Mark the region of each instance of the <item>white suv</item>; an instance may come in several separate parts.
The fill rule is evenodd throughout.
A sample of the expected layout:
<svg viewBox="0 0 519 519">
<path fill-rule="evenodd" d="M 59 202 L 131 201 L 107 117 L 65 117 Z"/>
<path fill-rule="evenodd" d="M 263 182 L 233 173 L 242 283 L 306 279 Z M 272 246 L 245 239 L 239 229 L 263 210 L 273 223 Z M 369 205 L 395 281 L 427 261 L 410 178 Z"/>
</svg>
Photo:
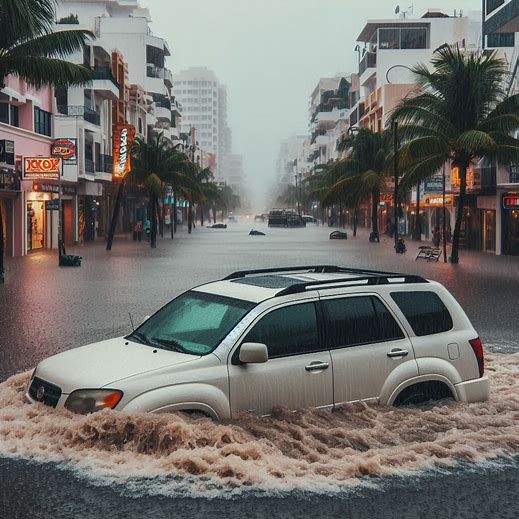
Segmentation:
<svg viewBox="0 0 519 519">
<path fill-rule="evenodd" d="M 176 298 L 143 323 L 130 335 L 70 350 L 42 361 L 35 369 L 26 394 L 27 399 L 85 414 L 106 408 L 129 411 L 169 412 L 174 411 L 198 411 L 216 419 L 230 419 L 242 411 L 268 415 L 276 405 L 295 409 L 308 407 L 329 408 L 353 401 L 377 401 L 385 405 L 415 404 L 449 397 L 466 403 L 487 400 L 490 382 L 483 376 L 484 361 L 481 341 L 461 307 L 443 286 L 417 276 L 330 266 L 312 266 L 237 272 L 222 280 L 198 286 Z"/>
</svg>

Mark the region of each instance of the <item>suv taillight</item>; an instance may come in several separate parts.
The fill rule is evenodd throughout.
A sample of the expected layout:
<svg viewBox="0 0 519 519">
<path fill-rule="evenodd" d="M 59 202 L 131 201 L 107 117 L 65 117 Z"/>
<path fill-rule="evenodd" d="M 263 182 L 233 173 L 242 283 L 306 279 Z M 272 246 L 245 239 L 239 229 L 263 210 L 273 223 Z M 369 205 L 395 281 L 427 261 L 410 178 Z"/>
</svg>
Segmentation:
<svg viewBox="0 0 519 519">
<path fill-rule="evenodd" d="M 483 346 L 480 338 L 478 337 L 469 341 L 477 360 L 478 364 L 479 372 L 479 376 L 482 377 L 484 373 L 484 357 Z"/>
</svg>

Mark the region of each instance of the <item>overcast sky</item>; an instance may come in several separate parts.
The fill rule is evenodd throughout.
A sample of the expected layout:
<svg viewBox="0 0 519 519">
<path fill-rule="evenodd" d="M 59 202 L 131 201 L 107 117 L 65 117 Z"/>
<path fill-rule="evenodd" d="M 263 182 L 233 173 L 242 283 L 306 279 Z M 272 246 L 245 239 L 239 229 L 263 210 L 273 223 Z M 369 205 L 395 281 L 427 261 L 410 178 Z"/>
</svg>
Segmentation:
<svg viewBox="0 0 519 519">
<path fill-rule="evenodd" d="M 295 133 L 305 133 L 308 125 L 308 99 L 319 78 L 354 72 L 356 62 L 355 41 L 367 19 L 382 18 L 393 18 L 397 0 L 205 0 L 140 0 L 143 6 L 150 8 L 153 33 L 167 39 L 172 52 L 168 65 L 174 72 L 190 66 L 206 66 L 214 70 L 220 81 L 228 86 L 229 106 L 229 123 L 232 129 L 234 152 L 243 154 L 246 173 L 260 192 L 272 177 L 280 141 Z M 452 16 L 454 9 L 481 10 L 481 0 L 414 0 L 414 16 L 421 16 L 429 7 L 439 8 Z M 401 10 L 407 10 L 412 0 L 400 4 Z"/>
</svg>

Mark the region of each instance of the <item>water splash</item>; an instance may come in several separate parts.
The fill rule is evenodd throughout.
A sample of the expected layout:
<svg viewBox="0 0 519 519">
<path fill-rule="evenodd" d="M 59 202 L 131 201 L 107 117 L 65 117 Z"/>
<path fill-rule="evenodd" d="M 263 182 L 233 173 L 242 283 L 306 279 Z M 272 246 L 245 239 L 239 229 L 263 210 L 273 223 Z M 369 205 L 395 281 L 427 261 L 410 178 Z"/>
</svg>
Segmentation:
<svg viewBox="0 0 519 519">
<path fill-rule="evenodd" d="M 209 419 L 180 414 L 158 415 L 105 411 L 88 416 L 74 415 L 65 410 L 55 410 L 42 405 L 23 403 L 23 394 L 29 377 L 28 373 L 16 375 L 0 385 L 0 455 L 61 463 L 73 468 L 93 479 L 121 482 L 136 491 L 152 478 L 157 493 L 220 495 L 223 490 L 229 495 L 251 490 L 272 492 L 301 491 L 333 492 L 380 476 L 399 475 L 429 468 L 450 466 L 459 462 L 473 463 L 519 453 L 519 354 L 495 354 L 487 355 L 487 373 L 491 379 L 491 399 L 487 402 L 468 405 L 454 402 L 431 408 L 392 408 L 360 403 L 347 405 L 334 412 L 314 410 L 294 412 L 279 408 L 268 418 L 245 415 L 230 423 L 215 423 Z"/>
</svg>

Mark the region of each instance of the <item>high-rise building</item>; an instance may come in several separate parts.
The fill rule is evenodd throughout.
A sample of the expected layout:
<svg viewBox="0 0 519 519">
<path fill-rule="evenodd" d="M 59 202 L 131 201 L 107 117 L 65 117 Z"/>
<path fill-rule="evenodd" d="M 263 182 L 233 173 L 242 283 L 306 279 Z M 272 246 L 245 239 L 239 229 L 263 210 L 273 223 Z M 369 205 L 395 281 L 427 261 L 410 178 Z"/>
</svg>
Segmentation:
<svg viewBox="0 0 519 519">
<path fill-rule="evenodd" d="M 519 32 L 519 0 L 483 0 L 483 46 L 486 48 L 514 48 L 516 40 L 516 33 Z"/>
<path fill-rule="evenodd" d="M 227 94 L 225 86 L 220 84 L 214 72 L 205 67 L 192 67 L 175 74 L 173 93 L 175 97 L 182 105 L 182 114 L 181 131 L 188 134 L 192 128 L 196 128 L 199 145 L 205 151 L 216 156 L 217 171 L 212 172 L 216 175 L 225 177 L 225 156 L 230 152 L 229 145 L 229 134 L 227 122 Z"/>
</svg>

